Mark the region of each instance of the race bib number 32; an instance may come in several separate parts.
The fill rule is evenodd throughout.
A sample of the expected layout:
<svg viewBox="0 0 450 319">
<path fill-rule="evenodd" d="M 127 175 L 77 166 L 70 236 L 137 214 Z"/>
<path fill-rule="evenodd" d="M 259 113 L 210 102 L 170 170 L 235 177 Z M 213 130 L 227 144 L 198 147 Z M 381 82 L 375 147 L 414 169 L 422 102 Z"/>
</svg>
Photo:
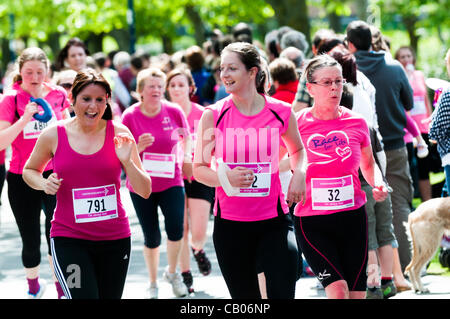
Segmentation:
<svg viewBox="0 0 450 319">
<path fill-rule="evenodd" d="M 74 213 L 76 223 L 94 222 L 112 219 L 118 217 L 117 206 L 117 194 L 115 184 L 89 188 L 76 189 L 72 189 Z"/>
<path fill-rule="evenodd" d="M 352 175 L 335 178 L 311 178 L 311 186 L 312 208 L 314 210 L 335 210 L 347 208 L 354 206 L 354 191 Z"/>
</svg>

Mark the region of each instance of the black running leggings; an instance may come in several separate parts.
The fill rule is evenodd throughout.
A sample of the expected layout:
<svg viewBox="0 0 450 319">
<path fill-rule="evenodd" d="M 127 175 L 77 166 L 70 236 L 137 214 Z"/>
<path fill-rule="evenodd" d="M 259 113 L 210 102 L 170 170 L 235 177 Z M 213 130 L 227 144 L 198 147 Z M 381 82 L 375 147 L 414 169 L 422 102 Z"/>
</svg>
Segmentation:
<svg viewBox="0 0 450 319">
<path fill-rule="evenodd" d="M 289 215 L 283 215 L 272 219 L 252 222 L 242 222 L 226 220 L 216 217 L 214 223 L 213 240 L 219 265 L 232 299 L 261 299 L 257 275 L 258 271 L 263 271 L 265 275 L 268 299 L 293 299 L 295 295 L 295 288 L 299 266 L 296 240 L 292 222 Z"/>
<path fill-rule="evenodd" d="M 51 239 L 53 258 L 53 263 L 55 270 L 55 274 L 64 292 L 65 296 L 69 299 L 120 299 L 122 295 L 129 264 L 131 244 L 131 238 L 127 238 L 115 240 L 95 241 L 63 237 L 55 237 Z"/>
<path fill-rule="evenodd" d="M 44 191 L 40 191 L 30 188 L 24 181 L 21 174 L 16 174 L 9 172 L 7 173 L 8 193 L 8 197 L 12 212 L 14 216 L 22 239 L 22 263 L 25 268 L 32 268 L 38 266 L 41 260 L 41 223 L 40 219 L 41 215 L 41 209 L 43 209 L 45 216 L 45 233 L 47 241 L 47 250 L 49 255 L 51 255 L 50 246 L 50 232 L 51 222 L 56 204 L 56 195 L 47 195 Z M 42 174 L 46 179 L 51 173 L 51 171 L 47 171 Z"/>
</svg>

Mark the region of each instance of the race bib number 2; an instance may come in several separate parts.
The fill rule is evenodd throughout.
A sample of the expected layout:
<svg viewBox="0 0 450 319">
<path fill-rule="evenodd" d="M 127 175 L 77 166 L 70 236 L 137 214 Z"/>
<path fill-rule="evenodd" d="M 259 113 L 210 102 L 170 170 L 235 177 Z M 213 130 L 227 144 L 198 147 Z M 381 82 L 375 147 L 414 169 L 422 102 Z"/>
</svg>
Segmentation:
<svg viewBox="0 0 450 319">
<path fill-rule="evenodd" d="M 228 167 L 232 169 L 238 166 L 243 167 L 247 169 L 253 170 L 254 175 L 254 179 L 252 185 L 248 188 L 240 188 L 240 193 L 235 196 L 246 197 L 261 197 L 268 196 L 270 192 L 271 180 L 271 163 L 269 162 L 267 163 L 227 163 Z"/>
<path fill-rule="evenodd" d="M 77 223 L 94 222 L 112 219 L 118 217 L 117 206 L 117 194 L 115 185 L 110 185 L 90 188 L 74 189 L 72 190 L 75 221 Z"/>
</svg>

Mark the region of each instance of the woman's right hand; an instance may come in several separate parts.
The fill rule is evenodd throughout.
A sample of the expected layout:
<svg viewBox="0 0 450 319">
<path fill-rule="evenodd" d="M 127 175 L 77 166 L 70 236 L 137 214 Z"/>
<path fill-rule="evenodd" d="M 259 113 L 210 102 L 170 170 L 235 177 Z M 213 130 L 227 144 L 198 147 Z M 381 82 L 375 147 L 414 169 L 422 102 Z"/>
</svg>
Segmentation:
<svg viewBox="0 0 450 319">
<path fill-rule="evenodd" d="M 45 193 L 51 195 L 55 195 L 59 189 L 61 185 L 61 183 L 63 179 L 59 179 L 57 175 L 57 173 L 53 173 L 45 180 L 44 189 L 43 189 Z"/>
<path fill-rule="evenodd" d="M 254 181 L 254 173 L 252 170 L 241 167 L 240 168 L 239 166 L 234 168 L 226 173 L 231 186 L 239 188 L 247 188 L 251 186 Z"/>
<path fill-rule="evenodd" d="M 39 108 L 37 103 L 33 102 L 30 102 L 26 105 L 24 113 L 22 116 L 22 117 L 27 123 L 32 120 L 33 115 L 39 112 Z"/>
<path fill-rule="evenodd" d="M 155 139 L 153 135 L 150 133 L 145 133 L 141 135 L 140 134 L 137 145 L 138 151 L 139 153 L 143 152 L 146 148 L 152 145 Z"/>
</svg>

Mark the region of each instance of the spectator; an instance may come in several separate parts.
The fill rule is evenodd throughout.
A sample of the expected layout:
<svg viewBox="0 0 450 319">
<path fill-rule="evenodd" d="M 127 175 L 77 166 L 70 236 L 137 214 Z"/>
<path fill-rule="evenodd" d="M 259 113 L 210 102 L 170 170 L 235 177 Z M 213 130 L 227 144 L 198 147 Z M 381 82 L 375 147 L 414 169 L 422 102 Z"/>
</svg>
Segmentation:
<svg viewBox="0 0 450 319">
<path fill-rule="evenodd" d="M 301 32 L 294 30 L 290 30 L 282 35 L 280 42 L 280 47 L 282 52 L 286 47 L 295 47 L 303 52 L 307 52 L 309 48 L 309 45 L 304 34 Z"/>
<path fill-rule="evenodd" d="M 295 66 L 298 78 L 300 79 L 304 65 L 305 57 L 304 52 L 295 47 L 287 47 L 280 53 L 280 57 L 282 58 L 286 58 L 293 62 Z"/>
<path fill-rule="evenodd" d="M 71 69 L 75 70 L 77 72 L 85 68 L 87 63 L 86 58 L 90 55 L 89 51 L 83 41 L 76 37 L 69 40 L 64 47 L 60 52 L 57 58 L 56 66 L 58 70 Z"/>
<path fill-rule="evenodd" d="M 279 58 L 272 61 L 269 65 L 269 69 L 275 89 L 275 93 L 271 97 L 290 103 L 294 100 L 298 83 L 297 73 L 296 72 L 294 63 L 289 60 L 285 58 Z"/>
<path fill-rule="evenodd" d="M 207 72 L 204 66 L 204 57 L 202 49 L 198 46 L 192 46 L 187 49 L 185 54 L 186 62 L 190 69 L 195 82 L 197 89 L 198 87 L 196 94 L 192 97 L 192 101 L 204 106 L 212 103 L 214 100 L 206 99 L 203 95 L 203 88 L 207 80 L 211 74 Z"/>
<path fill-rule="evenodd" d="M 131 59 L 130 54 L 124 51 L 120 51 L 114 55 L 113 64 L 118 73 L 120 78 L 125 86 L 130 93 L 131 91 L 131 83 L 134 77 L 134 76 L 131 70 Z"/>
<path fill-rule="evenodd" d="M 446 187 L 447 195 L 450 190 L 450 89 L 446 88 L 439 99 L 438 105 L 433 117 L 430 128 L 430 138 L 438 143 L 438 149 L 444 169 L 446 177 Z M 445 56 L 448 75 L 450 76 L 450 48 Z"/>
<path fill-rule="evenodd" d="M 386 60 L 384 52 L 371 52 L 372 37 L 369 25 L 362 21 L 353 21 L 348 26 L 346 32 L 349 51 L 355 55 L 358 68 L 367 76 L 376 89 L 375 101 L 377 114 L 379 119 L 379 129 L 382 136 L 387 160 L 386 179 L 393 189 L 392 196 L 392 203 L 394 231 L 399 245 L 398 249 L 402 272 L 411 260 L 411 249 L 405 226 L 408 220 L 408 216 L 411 211 L 412 198 L 413 192 L 406 147 L 403 139 L 406 122 L 405 109 L 410 110 L 413 106 L 413 95 L 411 86 L 401 65 L 397 61 Z"/>
</svg>

